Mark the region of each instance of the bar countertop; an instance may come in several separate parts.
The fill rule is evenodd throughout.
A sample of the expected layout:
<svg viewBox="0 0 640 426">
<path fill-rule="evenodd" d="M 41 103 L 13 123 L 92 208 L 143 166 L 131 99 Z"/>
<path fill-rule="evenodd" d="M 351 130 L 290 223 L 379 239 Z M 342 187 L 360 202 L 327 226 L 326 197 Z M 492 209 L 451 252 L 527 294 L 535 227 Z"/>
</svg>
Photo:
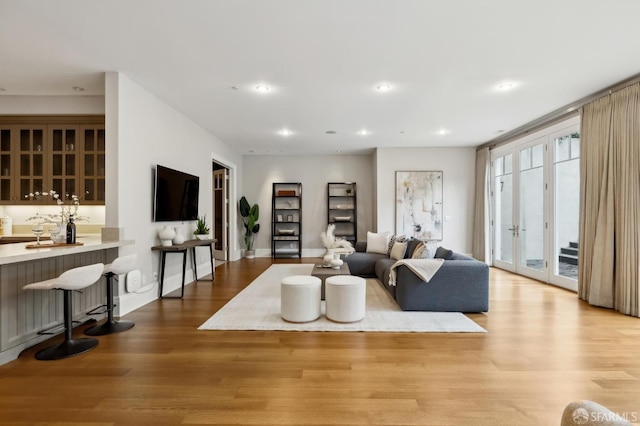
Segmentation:
<svg viewBox="0 0 640 426">
<path fill-rule="evenodd" d="M 46 246 L 52 244 L 50 241 L 41 241 L 43 248 L 26 248 L 27 245 L 35 244 L 34 242 L 3 244 L 0 245 L 0 265 L 11 264 L 21 262 L 67 255 L 119 247 L 126 245 L 134 244 L 134 240 L 104 241 L 103 242 L 100 235 L 78 235 L 77 242 L 83 245 L 48 247 Z"/>
</svg>

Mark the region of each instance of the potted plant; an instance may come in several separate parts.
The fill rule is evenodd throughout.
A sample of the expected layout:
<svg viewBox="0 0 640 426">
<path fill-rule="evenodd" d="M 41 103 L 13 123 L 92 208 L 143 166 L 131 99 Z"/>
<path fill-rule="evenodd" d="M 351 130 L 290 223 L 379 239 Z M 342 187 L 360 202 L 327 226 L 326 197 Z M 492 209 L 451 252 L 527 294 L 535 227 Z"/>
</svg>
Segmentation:
<svg viewBox="0 0 640 426">
<path fill-rule="evenodd" d="M 242 196 L 239 203 L 239 208 L 245 229 L 245 235 L 244 239 L 246 247 L 245 256 L 248 259 L 253 259 L 255 256 L 255 251 L 253 248 L 254 238 L 254 234 L 258 232 L 261 226 L 257 222 L 259 218 L 259 207 L 256 203 L 251 207 L 245 196 Z"/>
<path fill-rule="evenodd" d="M 196 238 L 201 240 L 206 239 L 209 237 L 210 228 L 207 226 L 206 219 L 206 214 L 201 217 L 197 217 L 196 227 L 193 233 L 196 237 Z"/>
</svg>

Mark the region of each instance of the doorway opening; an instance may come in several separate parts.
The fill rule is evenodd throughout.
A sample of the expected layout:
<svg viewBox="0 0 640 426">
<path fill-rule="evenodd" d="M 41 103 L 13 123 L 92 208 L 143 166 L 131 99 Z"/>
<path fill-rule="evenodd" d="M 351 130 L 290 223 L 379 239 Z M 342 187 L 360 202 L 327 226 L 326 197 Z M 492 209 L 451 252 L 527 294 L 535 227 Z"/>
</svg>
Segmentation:
<svg viewBox="0 0 640 426">
<path fill-rule="evenodd" d="M 229 261 L 229 169 L 225 166 L 214 161 L 212 166 L 213 172 L 212 176 L 213 182 L 213 237 L 216 241 L 214 245 L 214 258 L 216 261 L 216 266 L 220 263 Z"/>
</svg>

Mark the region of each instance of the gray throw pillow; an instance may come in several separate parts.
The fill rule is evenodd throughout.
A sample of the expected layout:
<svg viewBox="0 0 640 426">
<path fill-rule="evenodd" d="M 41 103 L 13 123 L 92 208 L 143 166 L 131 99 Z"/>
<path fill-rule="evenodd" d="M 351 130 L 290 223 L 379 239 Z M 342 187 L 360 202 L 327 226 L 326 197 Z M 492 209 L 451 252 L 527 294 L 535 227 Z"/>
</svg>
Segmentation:
<svg viewBox="0 0 640 426">
<path fill-rule="evenodd" d="M 451 260 L 453 254 L 452 250 L 441 247 L 438 247 L 435 254 L 435 258 L 440 258 L 446 260 Z"/>
</svg>

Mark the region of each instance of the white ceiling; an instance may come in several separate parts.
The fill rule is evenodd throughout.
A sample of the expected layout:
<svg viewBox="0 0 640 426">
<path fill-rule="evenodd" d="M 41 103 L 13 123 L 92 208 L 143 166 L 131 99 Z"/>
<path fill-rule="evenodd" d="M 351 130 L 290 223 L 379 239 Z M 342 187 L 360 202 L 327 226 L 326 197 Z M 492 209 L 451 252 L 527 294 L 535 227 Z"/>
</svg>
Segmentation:
<svg viewBox="0 0 640 426">
<path fill-rule="evenodd" d="M 0 90 L 0 95 L 78 95 L 73 86 L 86 88 L 80 95 L 104 94 L 103 71 L 119 71 L 243 153 L 303 154 L 360 153 L 375 147 L 476 146 L 568 104 L 640 72 L 640 2 L 635 0 L 394 0 L 53 0 L 0 0 Z M 374 90 L 382 81 L 392 85 L 392 90 L 383 94 Z M 506 80 L 515 84 L 512 91 L 500 91 L 495 88 Z M 264 95 L 254 90 L 259 83 L 272 88 Z M 277 133 L 285 127 L 294 133 L 286 138 Z M 356 134 L 362 128 L 372 132 L 367 137 Z M 447 129 L 450 133 L 437 135 L 439 129 Z"/>
</svg>

